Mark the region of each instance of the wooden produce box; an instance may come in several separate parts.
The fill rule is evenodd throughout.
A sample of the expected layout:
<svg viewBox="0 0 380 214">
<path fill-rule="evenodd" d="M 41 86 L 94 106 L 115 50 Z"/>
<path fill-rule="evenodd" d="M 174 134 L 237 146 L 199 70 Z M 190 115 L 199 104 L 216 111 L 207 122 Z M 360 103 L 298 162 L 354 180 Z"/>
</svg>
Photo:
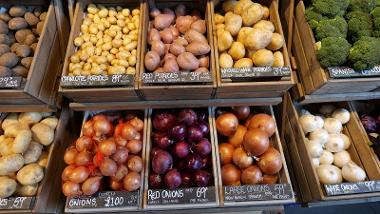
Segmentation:
<svg viewBox="0 0 380 214">
<path fill-rule="evenodd" d="M 350 112 L 350 120 L 347 124 L 343 126 L 343 133 L 349 137 L 352 145 L 347 149 L 353 161 L 365 171 L 367 176 L 366 181 L 353 183 L 344 182 L 339 184 L 326 186 L 320 183 L 316 170 L 312 163 L 312 160 L 306 147 L 306 137 L 299 122 L 301 107 L 315 114 L 319 113 L 318 108 L 319 104 L 300 105 L 291 101 L 289 94 L 287 96 L 287 103 L 285 117 L 285 123 L 284 136 L 291 158 L 294 171 L 302 198 L 303 202 L 307 203 L 312 202 L 329 202 L 347 200 L 351 200 L 375 197 L 380 196 L 379 182 L 380 178 L 380 169 L 374 158 L 369 157 L 373 154 L 360 151 L 367 142 L 359 138 L 360 132 L 357 128 L 358 122 L 354 116 L 355 112 Z M 337 107 L 349 108 L 348 102 L 333 103 Z"/>
<path fill-rule="evenodd" d="M 208 108 L 208 120 L 210 131 L 210 141 L 212 145 L 212 167 L 213 175 L 212 177 L 214 184 L 213 186 L 203 187 L 195 187 L 177 188 L 173 190 L 165 189 L 153 189 L 149 188 L 148 179 L 151 168 L 150 160 L 152 145 L 152 133 L 153 129 L 152 120 L 152 113 L 156 110 L 150 110 L 148 118 L 148 127 L 146 136 L 147 140 L 145 159 L 145 170 L 144 193 L 144 210 L 155 210 L 178 209 L 194 209 L 203 208 L 218 207 L 219 203 L 219 182 L 218 177 L 220 176 L 217 171 L 216 162 L 216 150 L 214 142 L 215 140 L 212 130 L 213 122 L 212 124 L 211 108 Z"/>
<path fill-rule="evenodd" d="M 59 211 L 63 205 L 60 192 L 61 187 L 60 178 L 58 180 L 56 175 L 60 173 L 58 166 L 61 160 L 57 158 L 62 152 L 62 144 L 68 138 L 65 138 L 70 116 L 70 111 L 66 108 L 59 112 L 54 114 L 59 120 L 55 132 L 54 140 L 51 145 L 50 145 L 42 150 L 48 152 L 48 160 L 46 168 L 44 170 L 44 178 L 39 184 L 36 196 L 30 197 L 21 197 L 13 196 L 6 198 L 0 198 L 0 213 L 55 213 Z M 7 114 L 3 114 L 2 117 L 4 120 Z"/>
<path fill-rule="evenodd" d="M 215 24 L 214 16 L 212 16 L 213 37 L 214 41 L 215 59 L 215 64 L 218 87 L 217 88 L 215 98 L 234 98 L 238 97 L 243 98 L 272 97 L 281 97 L 284 93 L 286 91 L 293 86 L 294 81 L 286 45 L 285 43 L 281 49 L 284 59 L 284 67 L 273 69 L 275 67 L 259 67 L 236 69 L 222 69 L 219 65 L 219 53 L 217 43 L 217 32 Z M 279 15 L 278 1 L 263 0 L 258 3 L 268 6 L 270 13 L 270 21 L 274 24 L 276 32 L 284 36 Z M 211 15 L 221 10 L 222 1 L 211 1 Z M 222 70 L 226 70 L 223 73 Z"/>
<path fill-rule="evenodd" d="M 77 2 L 75 9 L 74 18 L 68 43 L 62 74 L 60 87 L 59 91 L 65 96 L 69 98 L 74 102 L 79 103 L 91 103 L 110 102 L 133 101 L 139 100 L 138 94 L 136 92 L 137 86 L 134 79 L 139 76 L 139 67 L 142 60 L 140 60 L 139 55 L 141 48 L 142 40 L 139 39 L 137 49 L 137 53 L 136 74 L 134 75 L 127 74 L 103 75 L 77 76 L 68 76 L 68 73 L 70 58 L 77 50 L 77 48 L 74 44 L 74 39 L 81 34 L 81 28 L 82 22 L 87 13 L 87 6 L 90 4 L 103 5 L 107 7 L 111 7 L 122 6 L 131 10 L 136 8 L 140 9 L 140 21 L 138 38 L 142 38 L 143 28 L 143 1 L 139 0 L 129 0 L 125 1 L 121 0 L 86 0 Z"/>
<path fill-rule="evenodd" d="M 40 110 L 54 110 L 57 93 L 58 82 L 57 79 L 60 73 L 62 57 L 60 50 L 60 43 L 57 23 L 55 6 L 52 0 L 31 0 L 33 1 L 18 0 L 0 1 L 0 7 L 10 8 L 10 7 L 19 5 L 26 6 L 42 6 L 47 13 L 47 15 L 29 71 L 27 78 L 23 80 L 21 77 L 8 77 L 0 78 L 0 108 L 4 111 L 14 111 L 6 107 L 11 106 L 23 106 L 26 108 L 36 108 L 38 105 Z"/>
<path fill-rule="evenodd" d="M 317 59 L 315 48 L 316 41 L 313 32 L 305 18 L 305 8 L 304 1 L 300 1 L 296 6 L 295 13 L 295 21 L 293 39 L 293 47 L 294 45 L 293 53 L 297 60 L 299 76 L 306 95 L 340 94 L 345 93 L 376 92 L 380 86 L 380 78 L 378 72 L 368 72 L 366 71 L 356 72 L 352 69 L 347 67 L 338 67 L 330 70 L 331 72 L 327 69 L 322 68 Z"/>
<path fill-rule="evenodd" d="M 68 213 L 81 213 L 104 212 L 136 211 L 142 209 L 144 173 L 145 166 L 140 174 L 141 178 L 141 184 L 140 189 L 132 192 L 122 191 L 100 191 L 91 196 L 66 197 L 66 201 L 64 211 Z M 115 112 L 119 113 L 128 112 L 136 114 L 136 116 L 144 121 L 144 127 L 142 137 L 142 141 L 143 145 L 142 149 L 141 154 L 144 164 L 145 162 L 145 156 L 144 156 L 147 143 L 146 133 L 147 131 L 147 110 L 132 110 L 124 111 L 120 110 Z M 89 111 L 85 111 L 82 123 L 82 125 L 93 116 L 100 113 L 107 113 L 107 111 L 99 111 L 93 112 Z M 75 142 L 76 138 L 72 141 L 69 141 L 65 146 L 66 149 L 69 146 L 71 142 Z M 63 162 L 63 158 L 61 158 L 62 163 Z M 77 131 L 81 129 L 80 127 Z M 82 133 L 79 134 L 82 136 Z"/>
<path fill-rule="evenodd" d="M 202 100 L 211 98 L 216 87 L 216 75 L 214 67 L 214 50 L 211 21 L 212 15 L 210 15 L 210 2 L 206 0 L 185 0 L 180 2 L 173 0 L 158 0 L 156 1 L 147 1 L 143 9 L 144 21 L 142 42 L 140 77 L 138 81 L 139 91 L 144 100 L 164 100 L 191 99 Z M 174 8 L 179 4 L 183 4 L 187 7 L 187 11 L 195 10 L 199 10 L 205 21 L 207 30 L 205 35 L 211 48 L 209 55 L 209 72 L 203 72 L 199 73 L 191 72 L 167 73 L 149 73 L 145 68 L 144 62 L 145 56 L 148 50 L 148 46 L 147 42 L 148 32 L 150 28 L 149 23 L 149 8 L 155 5 L 158 9 L 169 8 Z"/>
<path fill-rule="evenodd" d="M 270 139 L 271 145 L 280 152 L 282 160 L 282 168 L 276 175 L 278 178 L 278 184 L 266 184 L 246 185 L 232 186 L 222 185 L 221 166 L 219 147 L 219 143 L 223 143 L 223 136 L 218 135 L 216 128 L 216 114 L 217 108 L 213 108 L 213 117 L 215 141 L 217 164 L 219 175 L 218 177 L 220 186 L 219 191 L 220 200 L 222 206 L 269 206 L 290 204 L 295 202 L 295 197 L 293 192 L 292 183 L 290 179 L 287 165 L 281 143 L 277 126 L 274 134 Z M 273 106 L 265 106 L 261 107 L 251 107 L 251 113 L 264 113 L 272 115 L 272 119 L 276 121 L 272 107 Z"/>
</svg>

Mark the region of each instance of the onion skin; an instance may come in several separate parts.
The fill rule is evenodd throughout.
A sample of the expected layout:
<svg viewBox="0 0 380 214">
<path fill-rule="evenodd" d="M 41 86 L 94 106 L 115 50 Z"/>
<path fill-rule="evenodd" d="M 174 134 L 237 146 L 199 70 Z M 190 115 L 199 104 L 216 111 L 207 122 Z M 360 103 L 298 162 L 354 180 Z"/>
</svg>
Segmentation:
<svg viewBox="0 0 380 214">
<path fill-rule="evenodd" d="M 113 127 L 110 121 L 108 121 L 106 117 L 103 115 L 97 115 L 93 117 L 93 121 L 94 119 L 93 128 L 95 132 L 95 136 L 99 137 L 100 136 L 104 135 L 108 135 L 112 134 L 113 130 Z"/>
<path fill-rule="evenodd" d="M 271 137 L 274 133 L 276 129 L 276 124 L 272 117 L 273 116 L 271 116 L 267 114 L 261 113 L 253 116 L 250 120 L 249 124 L 248 129 L 253 129 L 258 128 L 264 131 L 268 134 L 268 137 Z"/>
<path fill-rule="evenodd" d="M 88 120 L 90 121 L 86 121 L 83 126 L 82 128 L 82 132 L 84 136 L 91 137 L 93 137 L 95 134 L 95 132 L 93 128 L 94 121 L 92 120 Z"/>
<path fill-rule="evenodd" d="M 113 176 L 115 175 L 117 170 L 117 166 L 116 162 L 110 159 L 107 158 L 103 160 L 99 167 L 101 172 L 104 176 Z"/>
<path fill-rule="evenodd" d="M 134 127 L 137 132 L 139 132 L 143 130 L 144 126 L 144 122 L 140 119 L 137 117 L 135 117 L 129 121 L 128 122 L 130 125 Z"/>
<path fill-rule="evenodd" d="M 216 123 L 216 127 L 218 131 L 218 133 L 224 136 L 232 136 L 236 131 L 239 124 L 238 118 L 233 114 L 231 113 L 224 113 L 217 118 Z"/>
<path fill-rule="evenodd" d="M 77 139 L 75 144 L 76 146 L 76 150 L 80 152 L 86 150 L 91 150 L 93 145 L 92 139 L 91 138 L 86 136 L 83 136 Z"/>
<path fill-rule="evenodd" d="M 122 182 L 114 181 L 115 180 L 110 180 L 110 184 L 109 184 L 111 189 L 117 191 L 121 190 L 123 189 L 123 185 Z"/>
<path fill-rule="evenodd" d="M 240 185 L 240 182 L 241 172 L 237 167 L 232 164 L 227 164 L 223 166 L 222 167 L 222 179 L 223 185 L 227 185 L 236 186 Z"/>
<path fill-rule="evenodd" d="M 62 190 L 63 194 L 67 197 L 73 197 L 78 196 L 82 194 L 79 184 L 73 182 L 67 181 L 62 186 Z"/>
<path fill-rule="evenodd" d="M 137 156 L 136 157 L 135 155 L 131 157 L 128 161 L 127 165 L 129 170 L 136 172 L 141 172 L 143 167 L 143 162 L 141 157 Z"/>
<path fill-rule="evenodd" d="M 124 176 L 128 174 L 128 170 L 127 166 L 123 165 L 119 165 L 115 174 L 115 176 L 112 176 L 111 179 L 115 181 L 119 181 L 118 182 L 122 180 L 124 177 Z"/>
<path fill-rule="evenodd" d="M 273 175 L 277 173 L 281 170 L 282 166 L 282 159 L 281 155 L 276 149 L 271 147 L 262 155 L 261 155 L 259 160 L 258 163 L 259 168 L 266 174 Z"/>
<path fill-rule="evenodd" d="M 62 173 L 61 178 L 63 182 L 64 182 L 68 181 L 71 173 L 76 167 L 73 165 L 68 165 L 70 166 L 66 166 Z"/>
<path fill-rule="evenodd" d="M 263 178 L 262 182 L 260 183 L 265 184 L 276 184 L 278 180 L 278 176 L 276 175 L 264 175 Z"/>
<path fill-rule="evenodd" d="M 64 156 L 64 162 L 68 165 L 73 164 L 75 163 L 75 159 L 78 153 L 78 152 L 75 147 L 71 147 L 67 149 L 66 150 Z"/>
<path fill-rule="evenodd" d="M 141 152 L 142 148 L 142 141 L 140 140 L 132 140 L 128 141 L 128 142 L 126 146 L 128 150 L 131 154 L 139 154 L 137 153 Z"/>
<path fill-rule="evenodd" d="M 141 177 L 139 173 L 134 172 L 130 172 L 129 174 L 124 177 L 123 182 L 123 186 L 125 190 L 130 191 L 134 191 L 140 188 L 141 184 Z"/>
<path fill-rule="evenodd" d="M 170 129 L 175 124 L 176 120 L 176 116 L 170 113 L 164 112 L 163 113 L 159 113 L 156 115 L 154 117 L 152 122 L 155 129 L 161 131 L 166 131 Z"/>
<path fill-rule="evenodd" d="M 101 153 L 105 156 L 109 156 L 113 155 L 116 151 L 116 144 L 113 138 L 109 138 L 99 143 L 98 148 Z"/>
<path fill-rule="evenodd" d="M 172 157 L 168 152 L 161 150 L 155 155 L 154 155 L 151 164 L 152 162 L 152 168 L 155 173 L 159 174 L 163 174 L 165 173 L 172 167 L 173 161 Z"/>
<path fill-rule="evenodd" d="M 237 129 L 234 135 L 232 135 L 229 139 L 229 143 L 235 147 L 238 147 L 242 145 L 244 138 L 245 132 L 246 134 L 247 129 L 246 127 L 242 125 L 238 125 Z"/>
<path fill-rule="evenodd" d="M 179 173 L 177 169 L 170 169 L 165 175 L 164 179 L 166 186 L 170 189 L 174 189 L 180 186 L 182 182 L 181 178 L 181 174 Z"/>
<path fill-rule="evenodd" d="M 251 155 L 254 156 L 258 156 L 263 154 L 269 147 L 269 140 L 268 136 L 266 132 L 256 128 L 257 129 L 251 129 L 247 131 L 244 137 L 243 144 L 244 149 Z"/>
<path fill-rule="evenodd" d="M 239 120 L 245 120 L 250 114 L 250 107 L 248 106 L 239 106 L 237 107 L 232 107 L 232 112 L 236 115 Z"/>
<path fill-rule="evenodd" d="M 245 184 L 257 184 L 262 182 L 263 180 L 263 176 L 261 171 L 260 168 L 254 165 L 252 165 L 242 171 L 241 178 L 242 183 Z"/>
<path fill-rule="evenodd" d="M 227 143 L 221 143 L 223 144 L 219 144 L 219 151 L 220 161 L 222 165 L 228 164 L 232 162 L 233 155 L 234 149 L 234 148 L 231 144 Z"/>
<path fill-rule="evenodd" d="M 89 152 L 85 151 L 83 151 L 79 153 L 78 154 L 75 158 L 75 164 L 78 166 L 84 166 L 89 165 L 92 161 L 92 156 Z"/>
<path fill-rule="evenodd" d="M 89 172 L 87 168 L 83 166 L 79 166 L 72 170 L 72 171 L 69 176 L 69 180 L 72 182 L 77 183 L 81 183 L 85 181 L 89 176 Z"/>
<path fill-rule="evenodd" d="M 84 195 L 92 195 L 98 191 L 100 187 L 100 182 L 102 178 L 103 177 L 90 177 L 92 178 L 88 178 L 82 185 L 82 191 Z"/>
<path fill-rule="evenodd" d="M 128 152 L 127 148 L 123 147 L 119 147 L 115 150 L 117 151 L 112 155 L 112 159 L 117 163 L 120 164 L 124 164 L 127 160 L 128 156 Z"/>
<path fill-rule="evenodd" d="M 133 140 L 136 136 L 137 132 L 135 128 L 132 125 L 128 124 L 124 124 L 122 129 L 121 132 L 121 136 L 125 139 L 129 140 Z"/>
<path fill-rule="evenodd" d="M 161 188 L 163 183 L 163 179 L 161 175 L 154 173 L 150 173 L 148 180 L 149 183 L 149 187 L 152 188 L 156 189 Z"/>
<path fill-rule="evenodd" d="M 235 149 L 233 153 L 233 160 L 234 164 L 240 168 L 240 169 L 244 169 L 252 165 L 253 161 L 253 158 L 249 156 L 248 155 L 240 146 L 239 148 Z"/>
</svg>

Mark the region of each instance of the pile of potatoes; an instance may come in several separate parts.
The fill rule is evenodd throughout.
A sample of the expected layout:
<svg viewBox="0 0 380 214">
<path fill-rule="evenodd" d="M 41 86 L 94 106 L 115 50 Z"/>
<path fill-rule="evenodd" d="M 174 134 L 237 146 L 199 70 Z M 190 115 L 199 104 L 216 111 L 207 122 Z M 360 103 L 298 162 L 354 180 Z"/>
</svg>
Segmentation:
<svg viewBox="0 0 380 214">
<path fill-rule="evenodd" d="M 201 16 L 199 11 L 194 10 L 190 13 L 188 13 L 186 6 L 180 3 L 174 10 L 167 8 L 161 10 L 154 8 L 150 10 L 150 15 L 152 19 L 150 23 L 150 29 L 148 35 L 148 42 L 150 46 L 150 51 L 147 52 L 144 60 L 146 70 L 153 72 L 175 72 L 184 71 L 207 72 L 209 71 L 209 54 L 211 49 L 205 36 L 204 36 L 207 30 L 206 26 L 206 22 Z"/>
<path fill-rule="evenodd" d="M 41 7 L 34 7 L 14 6 L 8 9 L 1 8 L 0 13 L 0 77 L 20 76 L 26 78 L 28 74 L 33 58 L 34 53 L 37 47 L 38 40 L 42 32 L 45 20 L 47 16 L 47 12 L 43 12 Z"/>
<path fill-rule="evenodd" d="M 135 74 L 136 70 L 137 55 L 138 37 L 140 22 L 140 9 L 135 9 L 131 10 L 127 8 L 117 7 L 106 7 L 99 5 L 89 4 L 87 8 L 87 13 L 81 26 L 81 34 L 74 39 L 74 45 L 79 49 L 70 57 L 69 70 L 68 76 L 72 76 L 85 75 L 83 76 L 94 75 Z"/>
<path fill-rule="evenodd" d="M 0 198 L 8 197 L 13 195 L 22 196 L 32 196 L 36 195 L 38 187 L 38 183 L 44 178 L 44 169 L 47 165 L 48 157 L 47 147 L 53 142 L 56 128 L 59 120 L 50 113 L 28 112 L 26 113 L 11 113 L 4 119 L 1 125 L 4 132 L 0 137 Z"/>
<path fill-rule="evenodd" d="M 255 3 L 250 0 L 242 0 L 238 1 L 234 0 L 227 0 L 222 3 L 223 12 L 219 13 L 215 13 L 214 18 L 216 26 L 217 36 L 217 42 L 219 53 L 219 63 L 221 68 L 232 68 L 272 66 L 275 67 L 279 67 L 284 66 L 284 59 L 281 50 L 284 44 L 284 39 L 282 35 L 275 32 L 275 25 L 269 20 L 270 14 L 268 7 Z"/>
</svg>

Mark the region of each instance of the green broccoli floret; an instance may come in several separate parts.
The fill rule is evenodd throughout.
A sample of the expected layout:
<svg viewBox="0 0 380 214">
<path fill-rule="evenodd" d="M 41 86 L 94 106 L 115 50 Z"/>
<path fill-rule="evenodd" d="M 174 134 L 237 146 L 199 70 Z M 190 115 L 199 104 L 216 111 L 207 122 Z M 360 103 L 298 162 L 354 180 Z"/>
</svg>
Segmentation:
<svg viewBox="0 0 380 214">
<path fill-rule="evenodd" d="M 372 36 L 379 38 L 380 38 L 380 7 L 376 7 L 374 10 L 373 9 L 371 13 L 373 20 L 373 31 Z"/>
<path fill-rule="evenodd" d="M 333 17 L 338 16 L 343 16 L 346 12 L 350 0 L 312 0 L 312 4 L 318 12 L 319 10 L 322 15 Z"/>
<path fill-rule="evenodd" d="M 347 59 L 349 52 L 351 46 L 346 39 L 339 37 L 327 37 L 318 42 L 317 57 L 321 66 L 325 68 L 333 66 L 339 66 L 344 64 L 347 60 Z"/>
<path fill-rule="evenodd" d="M 315 31 L 315 36 L 318 41 L 322 40 L 323 38 L 330 37 L 341 37 L 346 38 L 347 36 L 347 23 L 343 17 L 337 16 L 336 18 L 330 19 L 322 20 L 319 22 Z"/>
<path fill-rule="evenodd" d="M 360 37 L 365 36 L 372 36 L 373 26 L 371 15 L 360 11 L 354 11 L 352 12 L 351 12 L 346 15 L 348 26 L 348 35 L 353 42 L 354 42 L 360 39 Z"/>
<path fill-rule="evenodd" d="M 380 41 L 378 38 L 370 37 L 362 37 L 361 39 L 354 43 L 352 47 L 349 52 L 349 60 L 355 70 L 363 70 L 371 68 L 380 63 Z"/>
<path fill-rule="evenodd" d="M 376 6 L 377 4 L 377 0 L 350 0 L 349 8 L 348 6 L 349 11 L 361 11 L 366 13 L 370 13 Z"/>
<path fill-rule="evenodd" d="M 322 16 L 314 7 L 311 6 L 307 8 L 305 12 L 305 17 L 310 26 L 313 30 L 318 26 L 318 22 L 324 19 L 328 19 L 327 18 Z"/>
</svg>

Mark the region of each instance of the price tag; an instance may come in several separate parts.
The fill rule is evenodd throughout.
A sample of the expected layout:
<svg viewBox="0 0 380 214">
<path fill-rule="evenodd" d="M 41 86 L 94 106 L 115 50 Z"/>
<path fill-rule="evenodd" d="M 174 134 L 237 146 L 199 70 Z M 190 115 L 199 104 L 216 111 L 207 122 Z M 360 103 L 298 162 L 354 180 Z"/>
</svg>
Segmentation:
<svg viewBox="0 0 380 214">
<path fill-rule="evenodd" d="M 376 181 L 368 181 L 360 182 L 350 183 L 332 184 L 324 185 L 324 187 L 328 196 L 341 195 L 353 194 L 360 193 L 376 192 L 380 192 L 380 181 L 378 180 Z"/>
<path fill-rule="evenodd" d="M 76 212 L 100 211 L 98 210 L 104 211 L 108 211 L 124 209 L 130 209 L 137 210 L 139 205 L 139 191 L 130 192 L 120 191 L 107 191 L 105 192 L 100 192 L 92 196 L 70 197 L 67 198 L 66 203 L 65 212 Z"/>
<path fill-rule="evenodd" d="M 327 69 L 329 73 L 332 78 L 354 78 L 367 77 L 371 77 L 380 76 L 380 66 L 375 66 L 374 68 L 367 70 L 356 71 L 353 69 L 349 67 L 331 67 L 327 68 Z"/>
<path fill-rule="evenodd" d="M 142 79 L 143 83 L 148 84 L 155 84 L 153 83 L 161 84 L 165 83 L 169 84 L 176 83 L 207 83 L 212 82 L 212 76 L 211 72 L 172 72 L 168 73 L 165 72 L 161 73 L 143 73 L 142 75 Z"/>
<path fill-rule="evenodd" d="M 232 186 L 224 186 L 224 198 L 225 204 L 232 204 L 236 202 L 261 201 L 268 200 L 288 200 L 294 198 L 293 190 L 290 184 L 275 184 L 271 185 L 268 184 L 264 185 L 254 185 Z"/>
<path fill-rule="evenodd" d="M 10 209 L 17 210 L 26 210 L 31 209 L 35 199 L 35 197 L 11 197 L 7 198 L 0 198 L 0 210 L 6 210 Z"/>
<path fill-rule="evenodd" d="M 197 187 L 193 188 L 179 188 L 174 190 L 164 189 L 154 190 L 156 189 L 148 189 L 148 207 L 152 208 L 161 206 L 166 205 L 170 206 L 175 205 L 210 204 L 216 203 L 216 196 L 215 187 Z"/>
<path fill-rule="evenodd" d="M 134 75 L 123 75 L 118 74 L 114 75 L 101 75 L 79 76 L 62 76 L 61 79 L 61 87 L 65 88 L 86 87 L 94 87 L 115 86 L 133 86 L 134 80 Z"/>
<path fill-rule="evenodd" d="M 272 78 L 279 79 L 283 77 L 290 77 L 291 73 L 291 71 L 289 67 L 251 67 L 247 68 L 222 68 L 221 71 L 221 75 L 222 81 L 248 81 L 254 79 Z"/>
<path fill-rule="evenodd" d="M 20 88 L 22 81 L 22 77 L 0 77 L 0 88 L 4 88 L 3 89 L 8 88 L 17 89 L 15 88 Z"/>
</svg>

